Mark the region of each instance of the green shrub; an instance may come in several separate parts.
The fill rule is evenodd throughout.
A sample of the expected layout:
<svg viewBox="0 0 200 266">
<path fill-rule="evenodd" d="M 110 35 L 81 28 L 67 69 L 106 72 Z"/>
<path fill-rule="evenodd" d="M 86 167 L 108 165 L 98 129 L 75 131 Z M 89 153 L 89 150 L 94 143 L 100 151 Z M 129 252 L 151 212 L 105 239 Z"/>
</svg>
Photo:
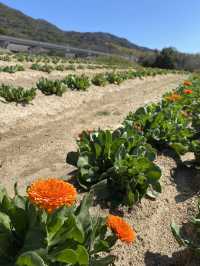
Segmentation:
<svg viewBox="0 0 200 266">
<path fill-rule="evenodd" d="M 134 113 L 130 113 L 124 122 L 124 126 L 132 126 L 138 129 L 146 138 L 149 143 L 158 149 L 162 150 L 163 148 L 170 147 L 175 150 L 177 154 L 181 155 L 189 151 L 191 142 L 190 139 L 194 134 L 193 130 L 189 126 L 190 122 L 184 115 L 181 111 L 183 107 L 180 105 L 166 104 L 163 102 L 159 104 L 151 104 L 145 107 L 141 107 Z"/>
<path fill-rule="evenodd" d="M 123 81 L 124 80 L 122 76 L 118 73 L 114 72 L 110 73 L 107 73 L 107 81 L 112 84 L 120 85 Z"/>
<path fill-rule="evenodd" d="M 92 79 L 92 83 L 97 86 L 105 86 L 107 83 L 107 78 L 105 74 L 100 74 L 102 73 L 95 75 Z"/>
<path fill-rule="evenodd" d="M 147 189 L 149 189 L 153 182 L 154 172 L 158 180 L 160 176 L 160 170 L 152 162 L 155 158 L 155 152 L 150 145 L 146 143 L 144 137 L 136 133 L 132 130 L 125 130 L 122 128 L 113 132 L 100 130 L 96 132 L 88 132 L 84 131 L 81 135 L 78 141 L 78 152 L 72 152 L 67 154 L 67 163 L 74 165 L 78 168 L 78 173 L 77 178 L 80 185 L 85 189 L 97 184 L 104 180 L 107 182 L 107 187 L 114 191 L 114 183 L 119 184 L 118 189 L 115 189 L 116 192 L 115 197 L 121 198 L 120 186 L 125 194 L 121 200 L 123 204 L 131 205 L 137 201 L 147 193 Z M 137 179 L 141 184 L 144 189 L 144 191 L 137 189 Z M 130 176 L 125 179 L 125 176 L 121 175 L 123 170 L 127 177 L 130 171 L 133 179 L 131 180 Z M 127 159 L 130 162 L 126 170 L 123 164 Z M 143 169 L 145 172 L 139 172 L 144 162 Z M 121 187 L 120 182 L 123 182 L 124 177 L 124 186 Z M 127 189 L 131 183 L 131 192 Z M 154 188 L 161 187 L 156 183 L 157 187 L 155 185 Z M 133 184 L 135 181 L 135 188 Z"/>
<path fill-rule="evenodd" d="M 36 94 L 36 90 L 35 88 L 29 89 L 25 89 L 21 87 L 16 88 L 12 86 L 2 84 L 0 87 L 0 97 L 4 98 L 7 102 L 14 102 L 18 103 L 27 104 L 29 103 L 35 98 Z"/>
<path fill-rule="evenodd" d="M 58 96 L 62 96 L 64 92 L 68 91 L 67 90 L 67 87 L 62 81 L 58 80 L 54 80 L 54 81 L 42 78 L 37 84 L 37 88 L 43 92 L 44 94 L 49 95 L 56 94 Z"/>
<path fill-rule="evenodd" d="M 0 72 L 14 73 L 18 71 L 24 71 L 24 67 L 20 65 L 16 65 L 14 66 L 10 66 L 0 67 Z"/>
<path fill-rule="evenodd" d="M 46 65 L 40 65 L 36 63 L 37 64 L 32 64 L 31 69 L 34 70 L 41 71 L 49 73 L 51 73 L 51 72 L 53 69 L 54 68 L 50 65 L 44 64 Z"/>
<path fill-rule="evenodd" d="M 87 76 L 83 74 L 84 75 L 79 76 L 75 75 L 68 75 L 63 81 L 70 89 L 75 90 L 81 90 L 85 91 L 89 88 L 90 84 L 89 76 L 88 78 Z"/>
<path fill-rule="evenodd" d="M 120 202 L 131 207 L 135 203 L 139 201 L 140 199 L 146 195 L 156 196 L 156 194 L 161 192 L 161 186 L 159 180 L 161 176 L 161 169 L 148 159 L 143 156 L 138 156 L 128 155 L 120 160 L 116 160 L 113 167 L 109 169 L 105 175 L 107 179 L 107 185 L 112 199 L 113 197 Z"/>
<path fill-rule="evenodd" d="M 58 71 L 64 71 L 65 70 L 65 66 L 63 65 L 58 65 L 54 68 Z"/>
</svg>

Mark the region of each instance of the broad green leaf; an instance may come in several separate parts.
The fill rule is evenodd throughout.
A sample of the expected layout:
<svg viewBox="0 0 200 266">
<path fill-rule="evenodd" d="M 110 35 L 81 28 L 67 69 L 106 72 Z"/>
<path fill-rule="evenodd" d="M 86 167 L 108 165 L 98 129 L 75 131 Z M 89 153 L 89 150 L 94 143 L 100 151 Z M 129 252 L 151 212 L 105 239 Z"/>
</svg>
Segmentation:
<svg viewBox="0 0 200 266">
<path fill-rule="evenodd" d="M 89 255 L 85 247 L 80 245 L 78 245 L 78 247 L 76 251 L 77 255 L 77 260 L 80 265 L 89 265 Z"/>
<path fill-rule="evenodd" d="M 28 251 L 30 252 L 26 252 L 19 256 L 16 262 L 16 265 L 19 266 L 48 266 L 44 261 L 37 253 L 33 251 Z"/>
<path fill-rule="evenodd" d="M 181 246 L 184 245 L 185 247 L 185 242 L 181 235 L 180 227 L 178 226 L 174 223 L 171 224 L 171 229 L 173 234 L 177 241 Z"/>
<path fill-rule="evenodd" d="M 53 258 L 54 257 L 56 261 L 64 263 L 76 264 L 78 260 L 78 256 L 76 252 L 74 250 L 70 249 L 65 249 L 60 251 L 55 254 L 54 254 Z"/>
<path fill-rule="evenodd" d="M 11 227 L 11 222 L 9 216 L 1 212 L 0 213 L 0 231 L 4 232 L 2 231 L 5 230 L 3 229 L 8 230 L 10 231 Z"/>
</svg>

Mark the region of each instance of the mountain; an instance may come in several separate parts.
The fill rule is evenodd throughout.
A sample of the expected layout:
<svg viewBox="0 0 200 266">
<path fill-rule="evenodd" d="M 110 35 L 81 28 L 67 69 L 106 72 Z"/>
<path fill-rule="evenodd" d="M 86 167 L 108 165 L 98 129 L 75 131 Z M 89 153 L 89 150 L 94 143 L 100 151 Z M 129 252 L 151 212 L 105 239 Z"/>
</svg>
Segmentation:
<svg viewBox="0 0 200 266">
<path fill-rule="evenodd" d="M 116 54 L 127 55 L 139 56 L 154 51 L 147 48 L 136 45 L 127 40 L 108 33 L 98 32 L 90 33 L 92 32 L 86 32 L 84 33 L 72 31 L 64 31 L 60 29 L 54 25 L 42 19 L 34 19 L 26 15 L 19 11 L 0 3 L 0 34 L 8 35 L 10 36 L 24 38 L 41 41 L 74 46 L 74 47 L 81 48 L 90 49 L 103 52 Z"/>
</svg>

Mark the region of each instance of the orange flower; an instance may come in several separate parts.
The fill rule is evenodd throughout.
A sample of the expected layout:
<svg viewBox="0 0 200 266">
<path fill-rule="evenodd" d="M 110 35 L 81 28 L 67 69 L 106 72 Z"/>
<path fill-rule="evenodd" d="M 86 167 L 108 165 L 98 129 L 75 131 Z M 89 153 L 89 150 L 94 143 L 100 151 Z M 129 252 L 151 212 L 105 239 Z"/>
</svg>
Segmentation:
<svg viewBox="0 0 200 266">
<path fill-rule="evenodd" d="M 30 201 L 35 204 L 44 209 L 50 213 L 56 209 L 64 205 L 69 206 L 70 206 L 76 201 L 77 193 L 76 189 L 70 184 L 60 179 L 54 178 L 50 178 L 48 179 L 41 179 L 34 181 L 28 189 L 27 191 Z"/>
<path fill-rule="evenodd" d="M 170 101 L 174 102 L 180 100 L 182 97 L 178 94 L 175 93 L 171 95 L 166 97 L 165 98 Z"/>
<path fill-rule="evenodd" d="M 192 82 L 188 81 L 184 81 L 183 85 L 184 83 L 184 86 L 191 86 L 192 84 Z"/>
<path fill-rule="evenodd" d="M 186 89 L 182 92 L 185 94 L 192 94 L 193 91 L 189 89 Z"/>
<path fill-rule="evenodd" d="M 129 244 L 135 241 L 136 235 L 135 231 L 134 231 L 130 225 L 126 223 L 123 219 L 117 216 L 112 215 L 108 215 L 106 223 L 109 228 L 115 233 L 120 240 Z"/>
</svg>

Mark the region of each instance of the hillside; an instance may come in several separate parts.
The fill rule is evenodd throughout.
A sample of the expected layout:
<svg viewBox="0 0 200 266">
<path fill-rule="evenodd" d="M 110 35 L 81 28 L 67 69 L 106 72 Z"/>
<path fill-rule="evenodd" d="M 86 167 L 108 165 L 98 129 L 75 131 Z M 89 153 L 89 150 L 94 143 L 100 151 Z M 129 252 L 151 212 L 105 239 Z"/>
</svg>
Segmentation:
<svg viewBox="0 0 200 266">
<path fill-rule="evenodd" d="M 10 35 L 10 36 L 26 38 L 40 41 L 56 43 L 63 44 L 68 44 L 75 47 L 91 49 L 104 52 L 114 53 L 128 55 L 136 55 L 134 56 L 142 55 L 151 51 L 150 49 L 139 46 L 130 42 L 126 39 L 117 37 L 117 36 L 107 33 L 98 32 L 92 33 L 89 32 L 83 33 L 71 31 L 63 31 L 54 25 L 44 20 L 40 19 L 34 19 L 28 16 L 17 10 L 11 8 L 1 3 L 0 4 L 0 34 Z"/>
</svg>

